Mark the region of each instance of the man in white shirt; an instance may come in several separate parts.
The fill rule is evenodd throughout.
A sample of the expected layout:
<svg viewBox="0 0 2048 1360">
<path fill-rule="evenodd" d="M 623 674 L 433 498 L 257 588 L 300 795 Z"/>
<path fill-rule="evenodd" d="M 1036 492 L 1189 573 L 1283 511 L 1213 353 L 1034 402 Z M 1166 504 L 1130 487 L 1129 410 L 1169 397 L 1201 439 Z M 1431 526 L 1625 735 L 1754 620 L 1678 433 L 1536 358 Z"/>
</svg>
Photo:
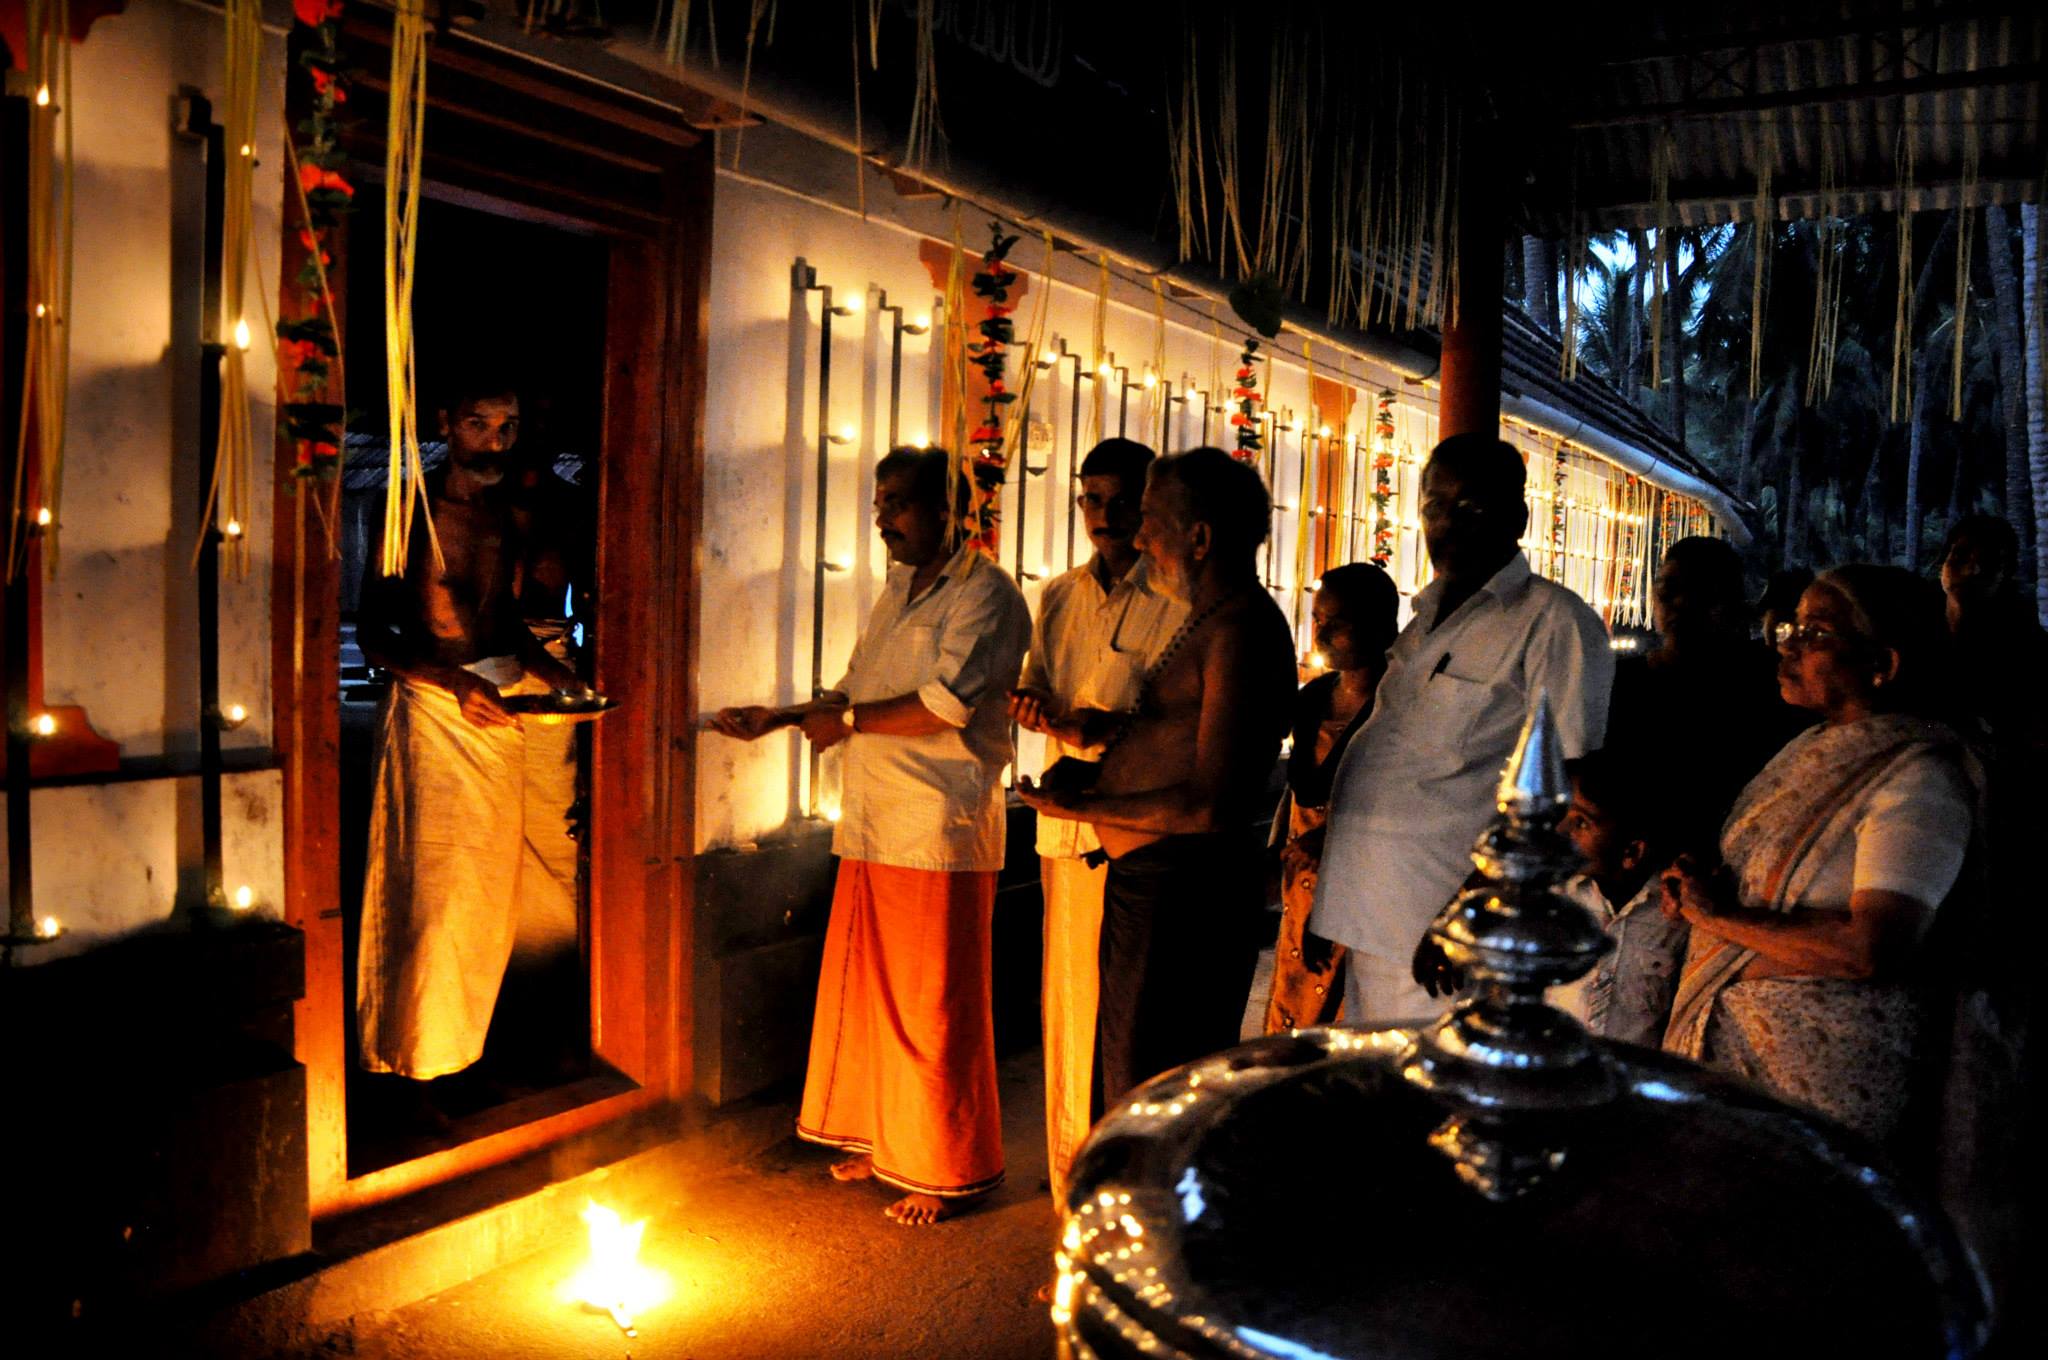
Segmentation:
<svg viewBox="0 0 2048 1360">
<path fill-rule="evenodd" d="M 1021 727 L 1047 735 L 1047 766 L 1062 758 L 1099 761 L 1102 748 L 1081 745 L 1070 716 L 1080 709 L 1132 712 L 1138 705 L 1143 677 L 1186 616 L 1186 606 L 1152 587 L 1148 566 L 1133 541 L 1142 519 L 1139 506 L 1154 451 L 1132 440 L 1111 437 L 1095 446 L 1081 464 L 1078 504 L 1095 551 L 1093 558 L 1046 583 L 1030 650 L 1010 711 Z M 1089 1129 L 1100 933 L 1107 862 L 1093 827 L 1085 822 L 1040 816 L 1036 827 L 1044 901 L 1042 1009 L 1049 1175 L 1055 1203 L 1064 1204 L 1065 1174 Z"/>
<path fill-rule="evenodd" d="M 907 1192 L 886 1211 L 900 1224 L 929 1225 L 996 1186 L 1003 1173 L 991 1010 L 991 922 L 996 876 L 1004 857 L 1004 767 L 1012 758 L 1006 704 L 1031 632 L 1028 608 L 1009 576 L 970 547 L 953 548 L 950 457 L 942 450 L 898 449 L 876 466 L 876 525 L 895 565 L 839 684 L 806 705 L 723 709 L 712 721 L 717 730 L 746 741 L 794 724 L 820 749 L 844 742 L 841 813 L 832 848 L 841 859 L 826 939 L 806 1082 L 798 1123 L 799 1137 L 852 1152 L 832 1169 L 838 1180 L 878 1179 Z"/>
<path fill-rule="evenodd" d="M 1493 794 L 1517 734 L 1540 697 L 1547 695 L 1569 759 L 1600 747 L 1615 666 L 1605 626 L 1577 594 L 1533 574 L 1517 543 L 1528 523 L 1521 453 L 1488 433 L 1445 439 L 1433 452 L 1422 474 L 1420 519 L 1436 578 L 1414 597 L 1414 616 L 1389 653 L 1372 716 L 1348 746 L 1336 774 L 1312 930 L 1351 949 L 1344 1014 L 1355 1023 L 1418 1019 L 1440 1008 L 1416 975 L 1424 961 L 1415 955 L 1427 927 L 1469 874 L 1472 844 L 1495 812 Z"/>
</svg>

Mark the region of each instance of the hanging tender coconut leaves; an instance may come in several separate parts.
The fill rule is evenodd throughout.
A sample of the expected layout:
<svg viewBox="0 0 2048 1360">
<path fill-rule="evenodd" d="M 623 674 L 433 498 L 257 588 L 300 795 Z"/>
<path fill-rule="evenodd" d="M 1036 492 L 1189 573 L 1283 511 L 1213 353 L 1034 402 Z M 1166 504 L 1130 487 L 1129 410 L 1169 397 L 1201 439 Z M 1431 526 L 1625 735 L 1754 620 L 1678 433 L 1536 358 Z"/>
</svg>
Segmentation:
<svg viewBox="0 0 2048 1360">
<path fill-rule="evenodd" d="M 1251 328 L 1269 339 L 1277 338 L 1282 328 L 1283 293 L 1277 280 L 1270 274 L 1260 272 L 1231 290 L 1227 299 L 1234 312 Z"/>
</svg>

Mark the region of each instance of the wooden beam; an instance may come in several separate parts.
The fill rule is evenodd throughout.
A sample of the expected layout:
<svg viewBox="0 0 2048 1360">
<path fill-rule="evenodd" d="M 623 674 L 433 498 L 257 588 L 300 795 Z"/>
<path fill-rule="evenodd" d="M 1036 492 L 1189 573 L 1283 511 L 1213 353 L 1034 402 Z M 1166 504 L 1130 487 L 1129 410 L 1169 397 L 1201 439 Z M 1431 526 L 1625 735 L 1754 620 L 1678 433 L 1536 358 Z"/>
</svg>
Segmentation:
<svg viewBox="0 0 2048 1360">
<path fill-rule="evenodd" d="M 680 148 L 693 147 L 704 139 L 700 131 L 680 120 L 671 122 L 636 110 L 621 101 L 602 99 L 588 92 L 590 82 L 552 79 L 461 51 L 446 43 L 434 43 L 429 50 L 429 90 L 435 67 L 484 80 L 511 92 L 581 113 Z M 346 35 L 389 48 L 389 28 L 364 16 L 360 9 L 353 9 L 344 24 Z M 660 107 L 648 100 L 646 108 Z"/>
<path fill-rule="evenodd" d="M 530 121 L 525 122 L 487 111 L 438 91 L 430 81 L 427 94 L 428 105 L 460 119 L 557 146 L 575 153 L 600 159 L 634 172 L 657 177 L 663 169 L 653 162 L 623 153 L 592 138 L 572 136 L 553 127 Z M 389 96 L 389 82 L 385 75 L 363 72 L 355 76 L 355 85 Z"/>
</svg>

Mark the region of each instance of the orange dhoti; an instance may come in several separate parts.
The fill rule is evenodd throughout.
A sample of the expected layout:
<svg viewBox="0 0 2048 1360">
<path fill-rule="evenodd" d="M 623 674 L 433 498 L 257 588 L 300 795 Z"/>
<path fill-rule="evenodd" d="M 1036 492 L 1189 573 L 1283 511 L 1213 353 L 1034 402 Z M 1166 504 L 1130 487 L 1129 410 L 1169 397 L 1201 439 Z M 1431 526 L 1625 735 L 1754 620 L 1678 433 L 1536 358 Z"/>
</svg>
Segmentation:
<svg viewBox="0 0 2048 1360">
<path fill-rule="evenodd" d="M 809 1141 L 871 1153 L 875 1177 L 903 1189 L 940 1196 L 968 1196 L 986 1191 L 1002 1180 L 1003 1164 L 991 1011 L 991 923 L 996 874 L 992 871 L 937 871 L 842 860 L 826 937 L 798 1134 Z"/>
</svg>

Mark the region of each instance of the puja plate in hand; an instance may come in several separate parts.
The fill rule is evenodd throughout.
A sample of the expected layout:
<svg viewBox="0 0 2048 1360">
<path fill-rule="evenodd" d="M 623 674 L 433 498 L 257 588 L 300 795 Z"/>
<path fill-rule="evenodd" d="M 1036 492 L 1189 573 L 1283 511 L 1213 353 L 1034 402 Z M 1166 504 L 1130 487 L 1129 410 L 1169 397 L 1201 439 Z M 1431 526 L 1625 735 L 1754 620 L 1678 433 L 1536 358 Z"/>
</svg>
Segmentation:
<svg viewBox="0 0 2048 1360">
<path fill-rule="evenodd" d="M 505 696 L 501 701 L 504 707 L 512 713 L 533 718 L 546 725 L 554 725 L 594 720 L 617 706 L 617 701 L 595 692 L 583 693 L 552 691 L 547 693 Z"/>
</svg>

